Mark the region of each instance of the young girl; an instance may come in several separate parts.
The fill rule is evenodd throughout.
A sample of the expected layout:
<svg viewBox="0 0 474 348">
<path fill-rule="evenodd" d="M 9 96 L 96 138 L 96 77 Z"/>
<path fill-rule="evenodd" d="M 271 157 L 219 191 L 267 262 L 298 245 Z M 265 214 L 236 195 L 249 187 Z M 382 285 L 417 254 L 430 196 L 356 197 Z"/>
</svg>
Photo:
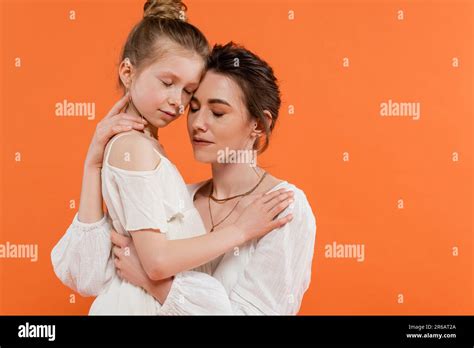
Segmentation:
<svg viewBox="0 0 474 348">
<path fill-rule="evenodd" d="M 171 287 L 173 275 L 202 265 L 237 246 L 264 235 L 270 231 L 291 221 L 291 215 L 275 219 L 291 202 L 292 193 L 284 189 L 267 194 L 263 193 L 243 210 L 234 223 L 221 228 L 215 225 L 217 233 L 207 234 L 199 215 L 191 200 L 184 182 L 176 167 L 168 160 L 158 139 L 158 129 L 166 126 L 182 114 L 201 79 L 208 53 L 208 44 L 202 33 L 195 27 L 183 21 L 185 6 L 179 1 L 147 1 L 144 8 L 144 18 L 134 27 L 125 44 L 119 71 L 121 84 L 127 89 L 126 113 L 142 117 L 146 126 L 132 125 L 137 129 L 114 136 L 107 145 L 101 171 L 102 191 L 108 212 L 95 226 L 107 223 L 120 233 L 131 236 L 139 259 L 149 278 Z M 85 295 L 98 295 L 90 310 L 90 314 L 156 314 L 160 305 L 143 289 L 121 279 L 110 265 L 112 261 L 107 233 L 91 236 L 78 232 L 77 226 L 100 218 L 103 212 L 96 194 L 100 189 L 100 178 L 95 171 L 85 171 L 80 208 L 72 226 L 52 251 L 52 260 L 56 274 L 67 285 Z M 208 292 L 209 300 L 203 313 L 214 312 L 213 303 L 221 294 L 215 291 L 211 281 L 204 287 L 198 276 L 199 291 Z M 89 256 L 90 248 L 98 248 L 98 254 L 108 257 L 107 262 L 99 262 Z M 87 168 L 94 167 L 91 163 L 101 157 L 92 151 L 87 157 Z M 259 179 L 253 186 L 254 191 L 262 183 Z M 89 241 L 81 244 L 81 239 Z"/>
</svg>

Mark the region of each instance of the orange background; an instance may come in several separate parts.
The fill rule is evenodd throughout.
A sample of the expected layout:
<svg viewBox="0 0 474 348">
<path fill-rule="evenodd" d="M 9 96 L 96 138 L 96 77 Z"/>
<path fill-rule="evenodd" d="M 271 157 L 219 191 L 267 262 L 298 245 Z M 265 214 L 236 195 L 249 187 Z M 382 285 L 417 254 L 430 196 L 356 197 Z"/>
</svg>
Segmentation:
<svg viewBox="0 0 474 348">
<path fill-rule="evenodd" d="M 239 42 L 270 62 L 281 82 L 283 105 L 269 150 L 258 161 L 273 174 L 291 182 L 305 191 L 317 219 L 317 236 L 311 286 L 305 296 L 300 314 L 473 314 L 472 124 L 473 112 L 473 1 L 225 1 L 187 0 L 189 20 L 202 30 L 212 43 Z M 129 30 L 141 18 L 143 1 L 5 1 L 1 1 L 1 160 L 0 243 L 39 244 L 39 261 L 34 263 L 27 259 L 0 259 L 0 314 L 86 314 L 93 299 L 76 296 L 76 303 L 69 303 L 71 290 L 61 284 L 53 272 L 49 253 L 71 222 L 79 204 L 83 161 L 96 124 L 120 96 L 116 83 L 119 54 Z M 209 178 L 209 168 L 194 161 L 183 117 L 160 133 L 167 151 L 188 183 Z M 388 100 L 421 103 L 421 118 L 417 121 L 407 117 L 380 117 L 380 103 Z M 325 258 L 325 246 L 331 242 L 365 244 L 365 261 Z M 55 104 L 66 99 L 73 102 L 96 102 L 96 118 L 55 116 Z M 76 11 L 76 20 L 69 20 L 69 10 Z M 459 67 L 452 67 L 453 56 L 459 58 Z M 349 58 L 350 67 L 343 67 L 343 57 Z M 21 67 L 15 67 L 15 57 L 21 57 Z M 452 152 L 459 153 L 459 161 L 452 161 Z M 399 9 L 404 11 L 404 20 L 397 19 Z M 288 105 L 294 105 L 295 114 L 288 114 Z M 404 209 L 397 208 L 399 198 L 404 200 Z M 21 152 L 21 162 L 14 161 L 16 152 Z M 76 208 L 70 209 L 69 200 L 76 200 Z M 290 10 L 294 11 L 294 21 L 287 18 Z M 453 247 L 458 247 L 459 256 L 453 256 Z M 404 302 L 398 303 L 398 294 L 403 294 Z M 351 160 L 342 160 L 346 151 Z"/>
</svg>

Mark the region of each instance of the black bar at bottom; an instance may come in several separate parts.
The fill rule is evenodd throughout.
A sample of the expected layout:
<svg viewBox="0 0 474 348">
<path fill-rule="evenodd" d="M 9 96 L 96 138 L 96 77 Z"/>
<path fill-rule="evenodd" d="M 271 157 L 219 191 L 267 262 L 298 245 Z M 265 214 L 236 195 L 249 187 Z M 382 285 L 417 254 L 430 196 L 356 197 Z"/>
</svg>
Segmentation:
<svg viewBox="0 0 474 348">
<path fill-rule="evenodd" d="M 129 344 L 135 346 L 143 344 L 174 344 L 178 343 L 197 344 L 220 344 L 237 343 L 272 344 L 276 343 L 291 344 L 303 343 L 338 344 L 371 344 L 450 345 L 474 346 L 474 316 L 268 316 L 264 317 L 248 316 L 216 316 L 162 317 L 140 316 L 2 316 L 0 320 L 0 346 L 4 348 L 10 345 L 39 343 L 44 344 Z"/>
</svg>

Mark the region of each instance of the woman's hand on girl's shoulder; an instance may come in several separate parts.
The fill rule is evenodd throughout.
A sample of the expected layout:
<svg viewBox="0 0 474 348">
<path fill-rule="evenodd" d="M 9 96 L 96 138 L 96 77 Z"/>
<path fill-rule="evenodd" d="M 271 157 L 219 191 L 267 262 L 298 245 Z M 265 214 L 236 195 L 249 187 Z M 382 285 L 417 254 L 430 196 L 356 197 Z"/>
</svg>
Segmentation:
<svg viewBox="0 0 474 348">
<path fill-rule="evenodd" d="M 95 132 L 90 144 L 85 163 L 85 167 L 92 167 L 101 168 L 106 145 L 113 136 L 119 133 L 129 131 L 133 129 L 142 130 L 147 123 L 147 121 L 137 116 L 119 112 L 126 106 L 128 99 L 128 94 L 125 94 L 111 109 L 105 117 L 97 124 Z"/>
</svg>

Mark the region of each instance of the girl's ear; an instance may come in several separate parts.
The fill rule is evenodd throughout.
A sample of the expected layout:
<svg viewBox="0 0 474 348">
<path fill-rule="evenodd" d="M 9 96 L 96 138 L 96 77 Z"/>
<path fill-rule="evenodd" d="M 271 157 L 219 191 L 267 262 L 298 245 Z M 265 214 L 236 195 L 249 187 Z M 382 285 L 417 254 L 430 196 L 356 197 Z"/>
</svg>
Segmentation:
<svg viewBox="0 0 474 348">
<path fill-rule="evenodd" d="M 130 87 L 133 74 L 133 66 L 131 63 L 129 58 L 125 58 L 120 64 L 119 69 L 119 75 L 122 82 L 125 87 L 128 88 Z"/>
</svg>

